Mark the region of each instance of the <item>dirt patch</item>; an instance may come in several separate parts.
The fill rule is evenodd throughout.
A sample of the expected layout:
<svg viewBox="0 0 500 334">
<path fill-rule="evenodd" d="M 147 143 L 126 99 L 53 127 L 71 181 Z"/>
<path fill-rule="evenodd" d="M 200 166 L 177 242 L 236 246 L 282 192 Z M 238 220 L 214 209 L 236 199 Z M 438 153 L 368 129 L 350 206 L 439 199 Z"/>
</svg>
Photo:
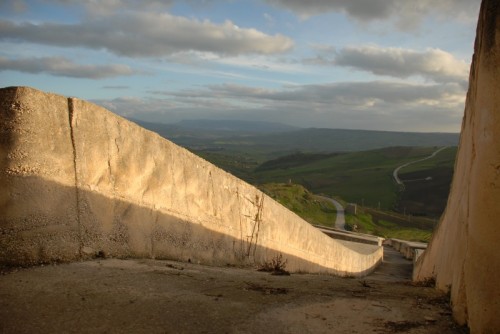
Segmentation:
<svg viewBox="0 0 500 334">
<path fill-rule="evenodd" d="M 326 275 L 294 274 L 287 276 L 276 276 L 253 269 L 233 268 L 218 268 L 173 261 L 98 259 L 92 261 L 15 270 L 0 276 L 0 333 L 54 333 L 58 332 L 75 333 L 246 333 L 431 333 L 466 333 L 454 324 L 445 296 L 430 287 L 418 287 L 402 282 L 364 279 L 342 278 Z"/>
</svg>

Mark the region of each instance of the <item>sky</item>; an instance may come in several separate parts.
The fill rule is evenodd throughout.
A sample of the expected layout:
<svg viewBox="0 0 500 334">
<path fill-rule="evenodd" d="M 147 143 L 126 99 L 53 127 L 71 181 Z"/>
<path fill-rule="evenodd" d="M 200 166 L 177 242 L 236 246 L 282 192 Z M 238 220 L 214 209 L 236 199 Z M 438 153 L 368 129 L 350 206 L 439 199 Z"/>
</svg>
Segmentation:
<svg viewBox="0 0 500 334">
<path fill-rule="evenodd" d="M 91 101 L 125 117 L 160 123 L 173 123 L 186 119 L 227 119 L 276 122 L 302 127 L 335 128 L 427 132 L 459 132 L 462 120 L 480 0 L 181 0 L 0 0 L 0 86 L 28 86 L 46 91 Z"/>
</svg>

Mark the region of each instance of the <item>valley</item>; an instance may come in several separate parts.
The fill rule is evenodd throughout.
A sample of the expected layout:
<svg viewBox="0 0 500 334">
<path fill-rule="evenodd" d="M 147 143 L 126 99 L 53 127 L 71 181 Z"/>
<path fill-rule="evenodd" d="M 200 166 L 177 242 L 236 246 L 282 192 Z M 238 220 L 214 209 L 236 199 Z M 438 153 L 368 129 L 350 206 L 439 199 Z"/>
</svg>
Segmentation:
<svg viewBox="0 0 500 334">
<path fill-rule="evenodd" d="M 344 204 L 355 203 L 358 209 L 357 214 L 346 214 L 346 228 L 380 236 L 422 241 L 428 241 L 434 228 L 446 205 L 457 149 L 458 135 L 442 133 L 413 133 L 325 129 L 297 129 L 275 123 L 265 124 L 261 122 L 216 122 L 198 121 L 168 125 L 154 124 L 150 129 L 182 146 L 226 171 L 254 185 L 312 224 L 333 226 L 335 219 L 335 207 L 320 196 L 334 198 Z M 419 161 L 399 169 L 398 174 L 404 185 L 404 189 L 395 181 L 393 175 L 396 168 L 414 161 Z M 450 146 L 440 151 L 430 159 L 420 161 L 444 146 Z"/>
</svg>

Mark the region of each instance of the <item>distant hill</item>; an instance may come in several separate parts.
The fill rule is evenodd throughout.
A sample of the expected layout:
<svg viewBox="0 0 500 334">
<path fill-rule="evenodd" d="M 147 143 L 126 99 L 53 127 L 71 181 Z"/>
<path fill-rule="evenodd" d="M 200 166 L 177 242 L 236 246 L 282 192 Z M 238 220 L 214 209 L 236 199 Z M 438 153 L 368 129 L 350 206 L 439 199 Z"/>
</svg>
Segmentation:
<svg viewBox="0 0 500 334">
<path fill-rule="evenodd" d="M 337 129 L 309 128 L 295 131 L 269 135 L 264 137 L 246 138 L 247 142 L 253 140 L 255 144 L 285 148 L 292 151 L 311 152 L 339 152 L 362 151 L 394 146 L 428 147 L 435 146 L 457 146 L 459 139 L 459 133 L 421 133 L 359 130 Z"/>
<path fill-rule="evenodd" d="M 317 153 L 349 152 L 370 150 L 394 146 L 424 147 L 443 146 L 458 146 L 459 133 L 426 133 L 356 130 L 316 128 L 301 129 L 282 124 L 256 121 L 210 120 L 188 120 L 173 124 L 163 124 L 132 120 L 140 125 L 182 146 L 194 151 L 221 152 L 228 155 L 241 154 L 261 162 L 297 152 Z"/>
<path fill-rule="evenodd" d="M 161 136 L 172 141 L 178 145 L 182 146 L 191 150 L 202 151 L 225 151 L 227 148 L 226 142 L 230 146 L 238 145 L 242 138 L 251 138 L 253 144 L 255 138 L 259 138 L 274 134 L 294 132 L 298 129 L 284 124 L 257 121 L 253 122 L 249 121 L 237 121 L 227 120 L 223 121 L 203 120 L 187 120 L 176 123 L 169 124 L 148 122 L 134 119 L 130 120 L 147 129 L 157 133 Z M 257 155 L 262 156 L 263 154 L 266 158 L 273 158 L 274 155 L 268 156 L 266 148 L 257 148 Z M 241 152 L 238 148 L 236 151 Z M 255 143 L 259 146 L 261 144 Z"/>
<path fill-rule="evenodd" d="M 298 130 L 299 128 L 279 123 L 272 122 L 254 121 L 230 120 L 212 120 L 203 119 L 199 120 L 184 120 L 174 124 L 177 127 L 185 129 L 198 129 L 214 131 L 233 132 L 258 133 L 267 133 L 286 132 Z"/>
</svg>

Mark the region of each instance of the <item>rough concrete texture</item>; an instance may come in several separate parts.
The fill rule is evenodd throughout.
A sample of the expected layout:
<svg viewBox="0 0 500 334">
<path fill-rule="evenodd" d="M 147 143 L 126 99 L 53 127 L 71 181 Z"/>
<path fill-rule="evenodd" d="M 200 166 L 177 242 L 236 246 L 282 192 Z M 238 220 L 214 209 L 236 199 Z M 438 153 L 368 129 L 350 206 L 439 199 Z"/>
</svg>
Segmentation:
<svg viewBox="0 0 500 334">
<path fill-rule="evenodd" d="M 326 272 L 343 275 L 362 275 L 371 271 L 382 260 L 382 247 L 333 240 L 258 190 L 178 146 L 102 108 L 81 100 L 54 95 L 23 87 L 0 89 L 1 111 L 0 230 L 0 263 L 18 265 L 57 261 L 70 261 L 102 254 L 113 257 L 160 258 L 219 265 L 261 263 L 269 261 L 281 253 L 290 271 Z"/>
<path fill-rule="evenodd" d="M 137 333 L 158 334 L 211 333 L 335 334 L 396 333 L 427 334 L 464 334 L 468 332 L 453 323 L 447 295 L 430 287 L 419 287 L 410 283 L 412 263 L 404 259 L 395 251 L 386 248 L 388 255 L 374 273 L 361 279 L 337 277 L 332 275 L 304 274 L 293 274 L 289 276 L 277 276 L 247 268 L 217 267 L 171 261 L 143 259 L 99 259 L 66 264 L 37 266 L 25 269 L 10 268 L 7 272 L 0 271 L 0 334 L 41 333 Z"/>
<path fill-rule="evenodd" d="M 58 260 L 72 259 L 78 256 L 79 248 L 78 227 L 76 209 L 75 176 L 68 117 L 63 117 L 61 110 L 67 110 L 67 100 L 58 96 L 42 93 L 34 90 L 18 89 L 6 89 L 1 91 L 0 104 L 1 110 L 0 119 L 0 258 L 3 263 L 30 263 L 47 259 Z"/>
<path fill-rule="evenodd" d="M 446 210 L 437 231 L 433 236 L 428 248 L 415 264 L 414 280 L 423 280 L 430 277 L 435 277 L 438 288 L 451 291 L 454 316 L 461 323 L 468 323 L 472 333 L 500 333 L 500 286 L 498 279 L 500 272 L 500 253 L 498 249 L 498 238 L 500 234 L 500 97 L 498 93 L 500 89 L 500 2 L 492 0 L 484 0 L 481 7 L 466 104 L 458 155 L 455 165 L 455 172 Z"/>
</svg>

